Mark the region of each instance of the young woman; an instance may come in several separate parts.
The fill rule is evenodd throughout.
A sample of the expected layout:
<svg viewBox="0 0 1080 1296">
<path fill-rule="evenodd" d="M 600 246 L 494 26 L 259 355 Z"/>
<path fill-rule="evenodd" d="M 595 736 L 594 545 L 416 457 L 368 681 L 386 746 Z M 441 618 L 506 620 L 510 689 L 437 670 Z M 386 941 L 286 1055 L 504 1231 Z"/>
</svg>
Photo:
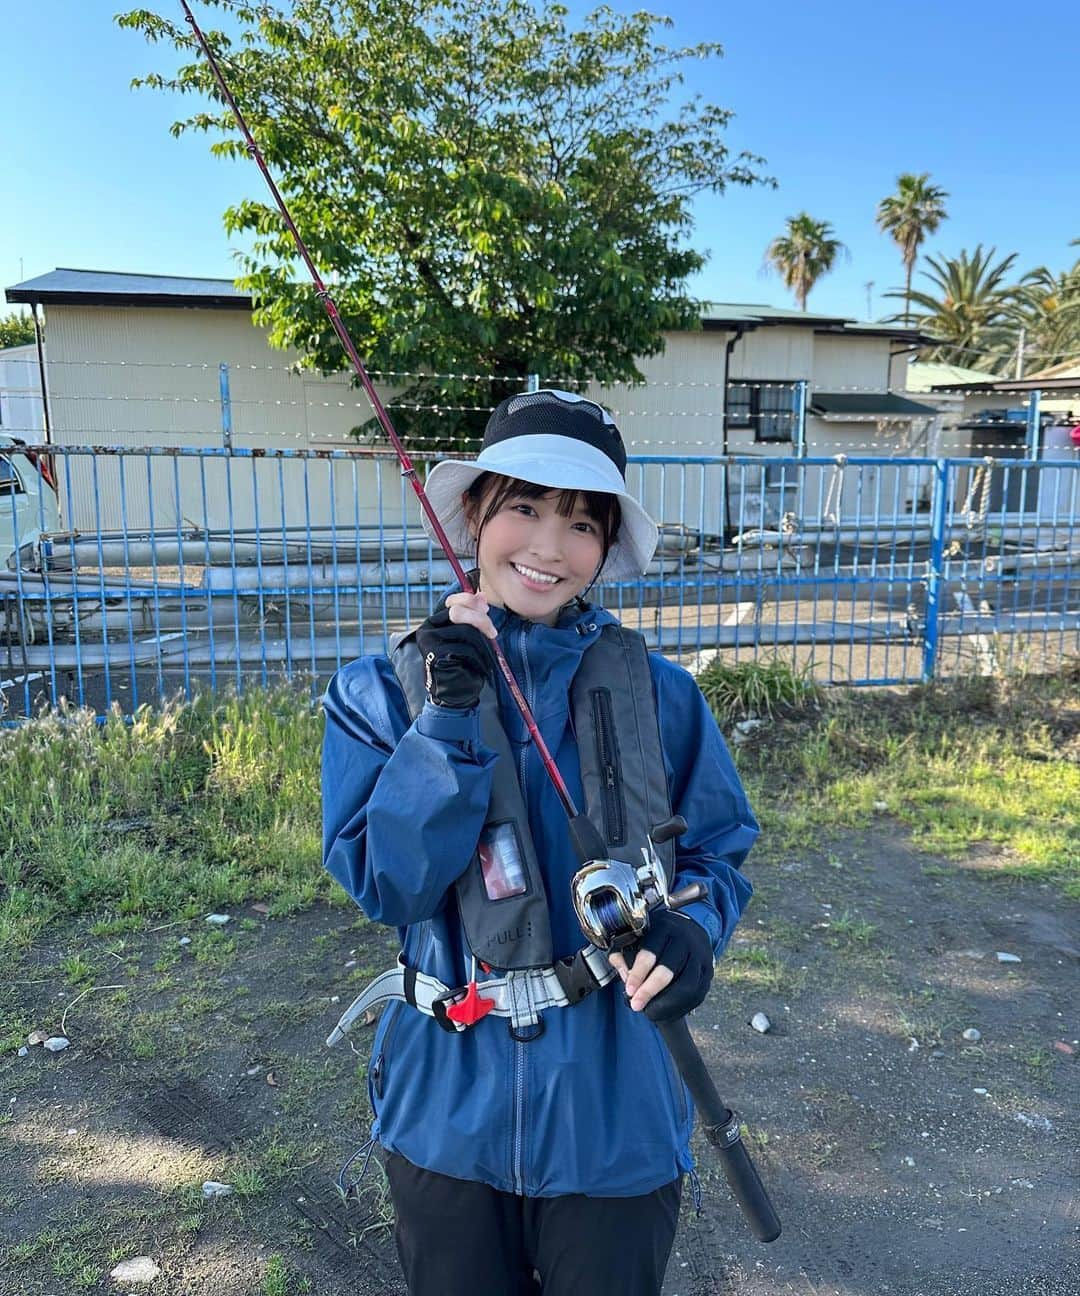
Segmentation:
<svg viewBox="0 0 1080 1296">
<path fill-rule="evenodd" d="M 563 391 L 510 397 L 492 413 L 477 460 L 437 464 L 426 485 L 433 506 L 458 553 L 475 555 L 474 590 L 457 590 L 388 657 L 365 657 L 340 670 L 327 689 L 323 776 L 325 865 L 372 920 L 398 927 L 402 957 L 365 992 L 365 1005 L 391 1000 L 376 1029 L 368 1086 L 395 1207 L 397 1247 L 412 1296 L 608 1293 L 658 1296 L 675 1232 L 683 1174 L 691 1170 L 689 1100 L 654 1025 L 696 1008 L 752 889 L 739 870 L 758 830 L 720 733 L 693 679 L 584 597 L 596 580 L 640 577 L 654 555 L 658 528 L 625 488 L 626 455 L 617 427 L 602 407 Z M 673 889 L 701 881 L 707 896 L 680 911 L 656 910 L 635 953 L 605 955 L 587 943 L 571 900 L 571 880 L 580 867 L 564 812 L 487 645 L 497 635 L 572 796 L 603 836 L 609 857 L 640 865 L 650 830 L 676 814 L 689 825 L 682 837 L 659 848 Z"/>
</svg>

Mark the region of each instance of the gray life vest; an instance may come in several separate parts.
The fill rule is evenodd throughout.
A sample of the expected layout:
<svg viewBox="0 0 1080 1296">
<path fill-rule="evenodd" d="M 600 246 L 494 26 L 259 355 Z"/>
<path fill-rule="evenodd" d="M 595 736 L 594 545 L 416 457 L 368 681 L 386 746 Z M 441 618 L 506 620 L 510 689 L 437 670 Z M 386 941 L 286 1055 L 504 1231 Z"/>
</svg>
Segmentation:
<svg viewBox="0 0 1080 1296">
<path fill-rule="evenodd" d="M 646 644 L 640 634 L 609 623 L 583 655 L 569 691 L 570 714 L 578 748 L 587 815 L 606 841 L 609 856 L 637 867 L 642 863 L 641 851 L 651 830 L 672 816 Z M 476 854 L 454 887 L 467 944 L 475 957 L 490 968 L 509 971 L 552 966 L 553 954 L 548 902 L 510 742 L 501 723 L 497 690 L 488 682 L 482 690 L 479 707 L 481 742 L 497 754 L 489 809 Z M 423 662 L 412 631 L 406 633 L 393 648 L 390 658 L 414 720 L 426 700 Z M 671 840 L 656 847 L 670 880 L 674 872 L 675 844 Z"/>
</svg>

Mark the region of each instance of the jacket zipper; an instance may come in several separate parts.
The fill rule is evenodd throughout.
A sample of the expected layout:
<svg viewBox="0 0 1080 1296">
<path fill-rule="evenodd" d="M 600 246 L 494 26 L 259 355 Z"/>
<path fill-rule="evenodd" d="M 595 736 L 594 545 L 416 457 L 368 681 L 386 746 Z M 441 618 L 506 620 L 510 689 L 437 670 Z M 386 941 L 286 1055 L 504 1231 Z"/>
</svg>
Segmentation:
<svg viewBox="0 0 1080 1296">
<path fill-rule="evenodd" d="M 625 819 L 618 752 L 615 743 L 611 696 L 607 689 L 596 689 L 591 694 L 593 717 L 602 775 L 603 810 L 605 835 L 608 845 L 625 845 Z"/>
<path fill-rule="evenodd" d="M 514 1040 L 514 1101 L 512 1159 L 512 1177 L 515 1194 L 524 1196 L 523 1153 L 524 1098 L 526 1059 L 524 1042 Z M 531 711 L 535 705 L 526 642 L 528 627 L 526 622 L 521 628 L 520 638 L 524 692 Z M 520 764 L 520 779 L 522 795 L 527 807 L 526 760 L 530 744 L 526 743 L 521 747 Z"/>
</svg>

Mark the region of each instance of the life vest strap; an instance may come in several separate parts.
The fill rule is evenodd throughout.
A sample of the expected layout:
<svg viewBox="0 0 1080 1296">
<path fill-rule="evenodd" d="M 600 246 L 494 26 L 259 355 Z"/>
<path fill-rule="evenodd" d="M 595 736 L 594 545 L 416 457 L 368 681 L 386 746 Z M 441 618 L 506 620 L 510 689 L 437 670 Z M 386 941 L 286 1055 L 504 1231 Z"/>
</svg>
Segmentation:
<svg viewBox="0 0 1080 1296">
<path fill-rule="evenodd" d="M 367 1011 L 390 1000 L 403 1002 L 434 1018 L 445 1029 L 459 1034 L 475 1023 L 456 1019 L 448 1014 L 448 1008 L 464 1002 L 470 992 L 494 1003 L 484 1015 L 509 1018 L 512 1031 L 537 1025 L 544 1010 L 572 1006 L 617 977 L 604 952 L 590 944 L 550 967 L 509 972 L 457 988 L 449 988 L 436 978 L 408 967 L 400 953 L 395 966 L 376 977 L 346 1009 L 326 1042 L 330 1047 L 340 1042 Z"/>
</svg>

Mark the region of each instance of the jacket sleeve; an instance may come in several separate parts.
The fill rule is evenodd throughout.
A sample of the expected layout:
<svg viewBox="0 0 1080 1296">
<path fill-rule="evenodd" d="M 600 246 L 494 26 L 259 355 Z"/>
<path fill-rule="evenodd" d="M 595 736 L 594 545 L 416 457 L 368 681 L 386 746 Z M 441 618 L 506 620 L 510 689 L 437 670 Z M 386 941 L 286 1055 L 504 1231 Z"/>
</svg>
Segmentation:
<svg viewBox="0 0 1080 1296">
<path fill-rule="evenodd" d="M 413 723 L 389 661 L 366 657 L 339 670 L 324 695 L 325 728 L 322 755 L 323 853 L 324 865 L 372 920 L 403 927 L 430 917 L 442 906 L 448 888 L 469 865 L 487 815 L 495 756 L 480 744 L 478 712 L 426 707 Z"/>
<path fill-rule="evenodd" d="M 697 881 L 705 883 L 708 898 L 688 905 L 683 912 L 705 926 L 717 957 L 721 954 L 752 894 L 752 886 L 739 869 L 760 832 L 720 730 L 694 679 L 686 671 L 657 654 L 650 654 L 673 813 L 684 816 L 689 830 L 676 841 L 676 869 L 673 890 Z"/>
</svg>

